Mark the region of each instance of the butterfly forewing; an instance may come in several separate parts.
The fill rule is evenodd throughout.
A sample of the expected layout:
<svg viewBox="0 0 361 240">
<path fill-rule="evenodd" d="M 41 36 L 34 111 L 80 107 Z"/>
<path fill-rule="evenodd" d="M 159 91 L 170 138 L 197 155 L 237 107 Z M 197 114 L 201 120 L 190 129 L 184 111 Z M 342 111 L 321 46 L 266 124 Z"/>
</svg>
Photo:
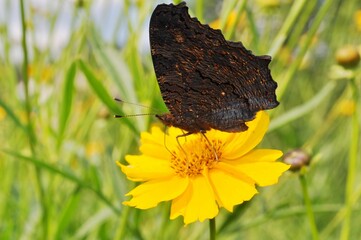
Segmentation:
<svg viewBox="0 0 361 240">
<path fill-rule="evenodd" d="M 183 3 L 178 5 L 171 5 L 162 4 L 157 6 L 152 15 L 150 22 L 150 38 L 151 52 L 156 75 L 164 101 L 170 112 L 171 117 L 166 121 L 160 117 L 168 125 L 174 125 L 187 131 L 196 132 L 208 130 L 212 128 L 230 132 L 247 130 L 244 123 L 253 119 L 257 111 L 276 107 L 278 104 L 275 93 L 277 85 L 272 79 L 268 65 L 271 59 L 269 56 L 255 56 L 239 42 L 231 42 L 225 40 L 220 30 L 214 30 L 207 25 L 203 25 L 195 18 L 189 16 L 187 6 Z"/>
</svg>

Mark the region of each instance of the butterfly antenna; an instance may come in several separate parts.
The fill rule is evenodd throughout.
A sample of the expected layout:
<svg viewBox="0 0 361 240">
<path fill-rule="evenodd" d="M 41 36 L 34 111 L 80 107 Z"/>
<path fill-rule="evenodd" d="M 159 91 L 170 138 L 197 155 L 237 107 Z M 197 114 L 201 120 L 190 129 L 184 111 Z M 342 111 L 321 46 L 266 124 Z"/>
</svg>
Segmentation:
<svg viewBox="0 0 361 240">
<path fill-rule="evenodd" d="M 170 150 L 167 146 L 166 143 L 166 136 L 167 134 L 166 133 L 168 128 L 165 124 L 164 128 L 165 126 L 163 133 L 164 131 L 164 140 L 163 138 L 164 142 L 164 145 L 167 151 L 175 158 L 176 158 L 176 155 L 172 152 Z"/>
<path fill-rule="evenodd" d="M 138 114 L 122 115 L 114 115 L 114 118 L 126 118 L 131 117 L 146 116 L 153 116 L 158 114 L 152 113 L 140 113 L 142 114 Z"/>
<path fill-rule="evenodd" d="M 122 103 L 138 106 L 144 108 L 146 108 L 156 112 L 158 112 L 160 111 L 149 106 L 146 106 L 141 104 L 129 102 L 123 100 L 119 98 L 116 98 L 115 96 L 114 100 L 120 103 Z"/>
<path fill-rule="evenodd" d="M 180 143 L 179 138 L 181 138 L 181 137 L 185 139 L 185 142 L 187 142 L 187 136 L 192 135 L 190 134 L 194 134 L 195 133 L 187 132 L 185 133 L 182 129 L 183 134 L 182 135 L 178 135 L 176 138 L 177 143 L 179 147 L 184 154 L 187 160 L 186 163 L 186 168 L 188 172 L 189 168 L 189 164 L 188 155 Z"/>
</svg>

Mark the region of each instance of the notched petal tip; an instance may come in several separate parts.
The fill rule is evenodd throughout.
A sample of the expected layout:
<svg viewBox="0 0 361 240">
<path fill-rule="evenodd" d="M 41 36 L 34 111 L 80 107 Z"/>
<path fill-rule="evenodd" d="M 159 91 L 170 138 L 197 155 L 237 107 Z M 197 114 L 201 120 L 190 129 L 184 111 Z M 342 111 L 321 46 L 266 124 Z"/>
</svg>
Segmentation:
<svg viewBox="0 0 361 240">
<path fill-rule="evenodd" d="M 185 191 L 177 198 L 172 201 L 171 214 L 171 220 L 179 216 L 183 216 L 183 220 L 185 224 L 189 224 L 196 221 L 202 221 L 213 218 L 217 215 L 219 210 L 215 198 L 212 188 L 209 183 L 205 177 L 195 177 L 190 180 L 189 185 Z"/>
</svg>

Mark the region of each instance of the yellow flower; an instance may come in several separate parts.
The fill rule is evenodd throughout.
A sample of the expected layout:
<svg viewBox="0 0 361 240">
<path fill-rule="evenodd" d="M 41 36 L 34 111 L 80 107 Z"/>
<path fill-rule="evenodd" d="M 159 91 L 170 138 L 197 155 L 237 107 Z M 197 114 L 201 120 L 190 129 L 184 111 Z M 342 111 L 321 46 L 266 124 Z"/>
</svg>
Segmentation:
<svg viewBox="0 0 361 240">
<path fill-rule="evenodd" d="M 163 201 L 172 201 L 170 218 L 173 219 L 181 215 L 185 218 L 183 223 L 188 224 L 198 220 L 202 221 L 214 218 L 222 207 L 232 212 L 234 206 L 250 199 L 258 193 L 255 185 L 262 186 L 268 186 L 276 183 L 281 174 L 288 169 L 289 165 L 275 161 L 282 156 L 282 152 L 278 150 L 266 149 L 253 149 L 261 141 L 268 127 L 269 121 L 268 115 L 264 112 L 259 112 L 255 120 L 248 123 L 249 128 L 246 132 L 234 133 L 229 133 L 213 130 L 207 132 L 206 138 L 201 134 L 193 134 L 186 137 L 180 137 L 178 143 L 175 138 L 183 133 L 180 129 L 170 127 L 167 136 L 157 127 L 153 127 L 150 133 L 142 133 L 141 138 L 142 143 L 140 147 L 141 155 L 126 155 L 127 166 L 118 164 L 130 180 L 144 182 L 128 193 L 127 196 L 132 196 L 131 200 L 125 202 L 123 204 L 141 209 L 148 209 L 156 206 Z"/>
<path fill-rule="evenodd" d="M 345 116 L 352 116 L 352 115 L 355 111 L 356 107 L 356 103 L 354 101 L 345 99 L 338 103 L 336 107 L 336 113 Z"/>
<path fill-rule="evenodd" d="M 225 29 L 226 29 L 233 25 L 236 20 L 237 16 L 236 12 L 234 11 L 233 11 L 227 16 Z M 211 28 L 218 29 L 222 28 L 221 27 L 221 21 L 220 19 L 216 19 L 216 20 L 212 22 L 209 24 Z"/>
<path fill-rule="evenodd" d="M 4 120 L 5 119 L 7 114 L 5 110 L 3 109 L 5 108 L 0 107 L 0 121 Z"/>
</svg>

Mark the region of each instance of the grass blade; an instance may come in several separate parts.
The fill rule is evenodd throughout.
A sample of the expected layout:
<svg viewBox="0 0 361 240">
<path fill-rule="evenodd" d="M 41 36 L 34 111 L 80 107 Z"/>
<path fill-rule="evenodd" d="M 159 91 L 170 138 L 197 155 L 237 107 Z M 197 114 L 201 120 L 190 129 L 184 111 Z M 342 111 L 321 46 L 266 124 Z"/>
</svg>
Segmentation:
<svg viewBox="0 0 361 240">
<path fill-rule="evenodd" d="M 65 79 L 65 85 L 63 91 L 63 96 L 60 107 L 59 131 L 58 134 L 58 146 L 59 146 L 63 137 L 64 131 L 65 128 L 69 117 L 72 105 L 73 95 L 74 81 L 76 74 L 76 64 L 74 61 L 70 66 L 66 74 Z"/>
<path fill-rule="evenodd" d="M 114 100 L 108 93 L 105 88 L 101 83 L 96 77 L 87 65 L 86 63 L 81 60 L 78 60 L 78 65 L 86 77 L 90 86 L 95 93 L 96 93 L 99 98 L 112 112 L 117 114 L 124 115 L 123 112 L 118 106 Z M 124 118 L 123 120 L 126 125 L 136 133 L 138 133 L 139 132 L 128 118 Z"/>
</svg>

